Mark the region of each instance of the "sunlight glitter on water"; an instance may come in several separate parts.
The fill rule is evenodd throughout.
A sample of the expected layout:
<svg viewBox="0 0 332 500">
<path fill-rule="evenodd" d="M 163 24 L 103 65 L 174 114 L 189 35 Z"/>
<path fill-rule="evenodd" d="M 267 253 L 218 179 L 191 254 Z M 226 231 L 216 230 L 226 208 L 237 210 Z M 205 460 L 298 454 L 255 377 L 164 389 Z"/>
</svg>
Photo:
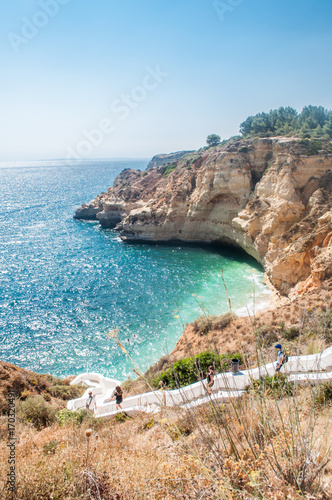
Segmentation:
<svg viewBox="0 0 332 500">
<path fill-rule="evenodd" d="M 40 372 L 49 372 L 55 375 L 75 374 L 86 370 L 87 366 L 104 374 L 122 379 L 133 374 L 131 364 L 107 334 L 110 329 L 119 328 L 119 337 L 142 371 L 173 348 L 182 332 L 182 325 L 193 320 L 202 313 L 202 307 L 209 314 L 221 314 L 228 311 L 228 303 L 221 277 L 222 268 L 234 311 L 239 311 L 252 301 L 254 283 L 256 304 L 266 301 L 269 291 L 263 284 L 262 268 L 252 258 L 234 250 L 187 245 L 172 245 L 124 244 L 113 231 L 102 229 L 96 222 L 74 221 L 73 215 L 76 208 L 107 188 L 122 169 L 128 167 L 145 169 L 145 161 L 114 162 L 110 160 L 71 166 L 51 163 L 23 168 L 0 169 L 0 182 L 7 187 L 1 191 L 0 212 L 1 231 L 0 236 L 0 359 Z"/>
</svg>

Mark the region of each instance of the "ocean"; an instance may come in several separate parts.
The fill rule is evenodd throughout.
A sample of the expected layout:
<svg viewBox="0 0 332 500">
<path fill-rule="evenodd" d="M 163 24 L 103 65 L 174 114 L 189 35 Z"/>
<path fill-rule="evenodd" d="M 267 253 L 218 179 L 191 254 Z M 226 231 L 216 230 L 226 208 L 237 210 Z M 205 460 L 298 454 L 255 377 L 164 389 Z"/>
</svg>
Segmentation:
<svg viewBox="0 0 332 500">
<path fill-rule="evenodd" d="M 250 257 L 236 249 L 184 244 L 127 244 L 122 242 L 115 231 L 102 229 L 97 222 L 73 220 L 75 208 L 92 199 L 110 186 L 118 173 L 125 168 L 145 169 L 147 160 L 105 160 L 64 161 L 62 160 L 0 163 L 0 359 L 40 373 L 50 373 L 55 376 L 67 376 L 91 370 L 122 380 L 130 376 L 135 378 L 131 361 L 107 333 L 118 328 L 118 337 L 138 367 L 143 371 L 174 348 L 183 331 L 184 325 L 203 314 L 222 314 L 230 310 L 222 279 L 223 272 L 233 311 L 242 314 L 267 304 L 270 292 L 263 283 L 263 269 Z"/>
</svg>

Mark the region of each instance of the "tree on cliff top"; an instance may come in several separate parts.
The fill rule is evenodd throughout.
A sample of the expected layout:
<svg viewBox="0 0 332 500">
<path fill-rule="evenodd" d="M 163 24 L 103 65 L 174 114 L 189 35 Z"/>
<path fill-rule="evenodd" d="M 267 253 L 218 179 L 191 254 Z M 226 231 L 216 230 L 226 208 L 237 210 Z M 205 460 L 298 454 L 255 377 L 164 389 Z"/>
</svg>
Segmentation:
<svg viewBox="0 0 332 500">
<path fill-rule="evenodd" d="M 302 112 L 298 113 L 294 108 L 288 107 L 283 107 L 265 112 L 259 113 L 254 116 L 249 116 L 240 126 L 240 131 L 243 137 L 269 137 L 279 135 L 284 135 L 289 136 L 294 135 L 302 137 L 329 139 L 332 137 L 332 111 L 328 110 L 321 106 L 314 106 L 310 105 L 303 108 Z"/>
<path fill-rule="evenodd" d="M 215 146 L 219 144 L 221 140 L 220 136 L 216 134 L 211 134 L 207 137 L 206 142 L 209 147 Z"/>
</svg>

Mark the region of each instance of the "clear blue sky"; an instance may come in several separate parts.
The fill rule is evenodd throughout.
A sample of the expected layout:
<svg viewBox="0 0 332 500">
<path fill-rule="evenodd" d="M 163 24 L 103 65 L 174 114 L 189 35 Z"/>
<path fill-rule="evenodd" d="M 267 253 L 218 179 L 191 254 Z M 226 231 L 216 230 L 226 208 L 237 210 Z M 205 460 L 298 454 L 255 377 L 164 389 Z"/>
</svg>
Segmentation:
<svg viewBox="0 0 332 500">
<path fill-rule="evenodd" d="M 149 157 L 157 153 L 200 148 L 209 133 L 218 133 L 223 139 L 238 133 L 239 125 L 248 115 L 289 104 L 300 111 L 304 105 L 311 104 L 332 108 L 332 1 L 325 0 L 219 0 L 219 13 L 211 0 L 1 0 L 0 39 L 1 74 L 0 83 L 0 161 L 60 158 L 76 154 L 82 157 Z"/>
</svg>

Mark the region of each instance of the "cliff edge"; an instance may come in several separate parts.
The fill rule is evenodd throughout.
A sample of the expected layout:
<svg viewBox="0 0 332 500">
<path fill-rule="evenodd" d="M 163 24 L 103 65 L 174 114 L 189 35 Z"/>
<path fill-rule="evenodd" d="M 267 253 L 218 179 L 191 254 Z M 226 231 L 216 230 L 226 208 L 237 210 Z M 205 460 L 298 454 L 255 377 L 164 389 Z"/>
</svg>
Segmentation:
<svg viewBox="0 0 332 500">
<path fill-rule="evenodd" d="M 174 162 L 186 155 L 193 152 L 192 150 L 186 150 L 188 151 L 183 151 L 175 152 L 168 154 L 159 154 L 154 156 L 148 164 L 146 168 L 146 170 L 150 170 L 157 167 Z"/>
<path fill-rule="evenodd" d="M 74 217 L 80 219 L 97 219 L 103 227 L 115 228 L 124 241 L 177 241 L 229 244 L 240 247 L 259 261 L 264 267 L 268 277 L 274 287 L 284 294 L 301 293 L 317 286 L 332 275 L 332 141 L 323 142 L 319 151 L 313 148 L 310 140 L 300 140 L 296 138 L 276 137 L 270 138 L 232 140 L 225 144 L 210 148 L 205 148 L 186 155 L 175 162 L 143 172 L 127 169 L 118 175 L 111 188 L 77 210 Z"/>
</svg>

